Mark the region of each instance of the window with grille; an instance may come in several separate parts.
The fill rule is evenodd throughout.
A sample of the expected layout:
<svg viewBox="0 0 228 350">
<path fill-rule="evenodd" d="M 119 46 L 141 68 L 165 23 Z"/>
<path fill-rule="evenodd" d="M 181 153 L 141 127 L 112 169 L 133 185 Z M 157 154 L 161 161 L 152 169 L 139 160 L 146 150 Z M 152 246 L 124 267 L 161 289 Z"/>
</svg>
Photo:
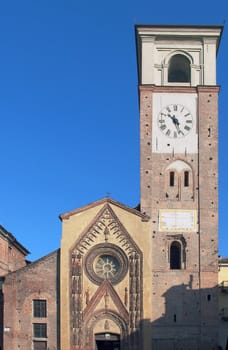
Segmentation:
<svg viewBox="0 0 228 350">
<path fill-rule="evenodd" d="M 33 337 L 38 338 L 47 338 L 47 324 L 45 323 L 34 323 L 33 326 Z"/>
<path fill-rule="evenodd" d="M 42 318 L 47 317 L 47 305 L 46 300 L 33 300 L 33 316 L 36 317 L 40 317 Z"/>
<path fill-rule="evenodd" d="M 47 350 L 47 342 L 45 341 L 34 341 L 33 344 L 33 349 L 36 350 Z"/>
</svg>

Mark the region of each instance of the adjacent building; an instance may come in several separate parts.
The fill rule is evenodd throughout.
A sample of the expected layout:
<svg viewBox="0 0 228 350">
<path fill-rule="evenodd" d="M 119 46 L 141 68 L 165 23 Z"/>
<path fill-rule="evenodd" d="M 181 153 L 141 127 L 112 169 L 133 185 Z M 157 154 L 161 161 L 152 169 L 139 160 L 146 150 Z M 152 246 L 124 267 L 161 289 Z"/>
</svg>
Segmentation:
<svg viewBox="0 0 228 350">
<path fill-rule="evenodd" d="M 60 215 L 62 226 L 62 237 L 60 249 L 28 265 L 25 259 L 26 251 L 21 245 L 17 246 L 23 257 L 21 264 L 10 268 L 11 272 L 3 275 L 3 349 L 64 350 L 149 350 L 211 350 L 221 346 L 218 329 L 220 320 L 218 312 L 218 118 L 218 101 L 219 87 L 216 81 L 216 57 L 223 28 L 219 26 L 170 26 L 136 25 L 135 30 L 136 37 L 140 122 L 140 140 L 141 158 L 140 171 L 141 185 L 140 206 L 131 208 L 110 198 L 105 198 L 75 210 Z"/>
<path fill-rule="evenodd" d="M 219 271 L 218 275 L 219 279 L 218 281 L 219 291 L 219 343 L 222 349 L 228 350 L 228 258 L 220 258 L 219 261 Z"/>
</svg>

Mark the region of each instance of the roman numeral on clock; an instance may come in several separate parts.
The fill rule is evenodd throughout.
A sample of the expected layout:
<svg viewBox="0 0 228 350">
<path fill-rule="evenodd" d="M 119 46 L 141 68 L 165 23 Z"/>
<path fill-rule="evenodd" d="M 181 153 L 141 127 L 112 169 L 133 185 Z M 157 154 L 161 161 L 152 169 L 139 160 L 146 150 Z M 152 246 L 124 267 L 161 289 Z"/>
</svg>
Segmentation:
<svg viewBox="0 0 228 350">
<path fill-rule="evenodd" d="M 188 131 L 190 130 L 190 127 L 187 125 L 186 126 L 185 124 L 184 129 Z"/>
<path fill-rule="evenodd" d="M 160 127 L 161 130 L 165 130 L 167 128 L 166 124 L 162 124 Z"/>
</svg>

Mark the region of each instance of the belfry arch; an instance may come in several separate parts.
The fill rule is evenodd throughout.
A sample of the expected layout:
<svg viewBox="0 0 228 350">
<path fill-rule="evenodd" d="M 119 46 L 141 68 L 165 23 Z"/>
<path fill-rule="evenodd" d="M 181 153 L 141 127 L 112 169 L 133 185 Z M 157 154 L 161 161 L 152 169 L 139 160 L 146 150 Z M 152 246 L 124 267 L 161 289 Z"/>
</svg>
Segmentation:
<svg viewBox="0 0 228 350">
<path fill-rule="evenodd" d="M 183 84 L 192 85 L 194 81 L 194 75 L 195 77 L 194 71 L 196 68 L 193 57 L 187 52 L 183 50 L 176 50 L 171 52 L 164 58 L 163 65 L 163 79 L 164 79 L 163 83 L 166 84 Z"/>
</svg>

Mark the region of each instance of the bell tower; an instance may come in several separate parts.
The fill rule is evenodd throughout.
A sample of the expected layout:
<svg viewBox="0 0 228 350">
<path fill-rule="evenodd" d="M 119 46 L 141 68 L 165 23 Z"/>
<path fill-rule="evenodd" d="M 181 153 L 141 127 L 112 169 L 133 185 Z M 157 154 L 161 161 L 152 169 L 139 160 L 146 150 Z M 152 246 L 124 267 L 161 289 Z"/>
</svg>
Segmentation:
<svg viewBox="0 0 228 350">
<path fill-rule="evenodd" d="M 151 330 L 153 350 L 174 349 L 211 349 L 217 346 L 217 319 L 218 311 L 217 304 L 218 216 L 218 99 L 219 88 L 216 83 L 216 56 L 223 27 L 219 26 L 170 26 L 136 25 L 136 35 L 140 108 L 141 188 L 141 211 L 150 217 L 152 227 L 148 238 L 152 241 L 151 268 L 152 272 L 151 291 Z"/>
</svg>

